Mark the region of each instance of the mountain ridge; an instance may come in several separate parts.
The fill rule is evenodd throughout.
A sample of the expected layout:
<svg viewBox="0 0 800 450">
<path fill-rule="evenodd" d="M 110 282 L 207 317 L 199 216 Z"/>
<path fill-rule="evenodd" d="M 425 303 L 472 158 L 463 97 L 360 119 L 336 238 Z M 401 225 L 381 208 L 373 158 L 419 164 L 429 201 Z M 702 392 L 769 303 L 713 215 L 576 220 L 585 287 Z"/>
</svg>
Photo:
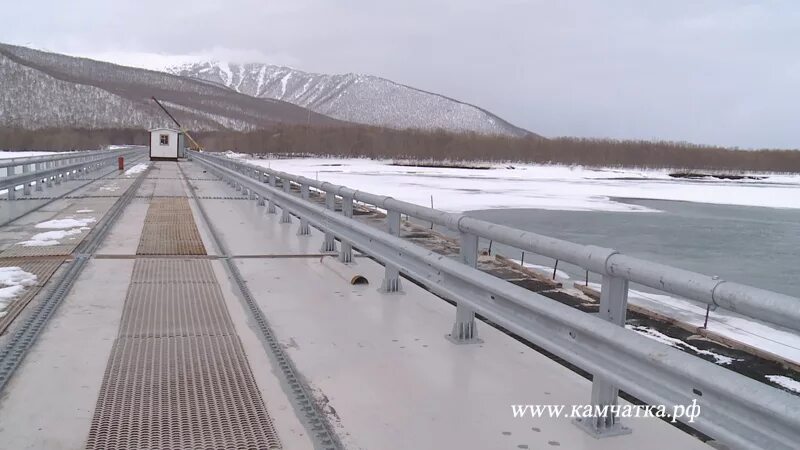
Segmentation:
<svg viewBox="0 0 800 450">
<path fill-rule="evenodd" d="M 514 125 L 483 108 L 440 94 L 416 88 L 381 77 L 356 73 L 336 74 L 323 74 L 303 71 L 292 67 L 257 63 L 234 64 L 218 61 L 201 61 L 170 66 L 164 69 L 169 73 L 207 81 L 259 98 L 270 98 L 289 102 L 341 120 L 369 125 L 430 130 L 440 129 L 453 132 L 470 132 L 518 137 L 537 135 Z"/>
</svg>

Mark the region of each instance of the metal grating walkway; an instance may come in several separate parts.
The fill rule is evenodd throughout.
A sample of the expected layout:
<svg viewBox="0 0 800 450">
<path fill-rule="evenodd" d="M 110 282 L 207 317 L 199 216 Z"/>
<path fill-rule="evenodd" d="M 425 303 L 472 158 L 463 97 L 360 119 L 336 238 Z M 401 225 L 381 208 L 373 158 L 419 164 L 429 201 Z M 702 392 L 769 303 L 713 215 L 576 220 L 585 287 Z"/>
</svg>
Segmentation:
<svg viewBox="0 0 800 450">
<path fill-rule="evenodd" d="M 0 317 L 0 335 L 2 335 L 19 314 L 36 295 L 62 263 L 65 257 L 56 257 L 43 259 L 39 258 L 0 258 L 0 267 L 4 268 L 13 267 L 18 267 L 22 270 L 36 275 L 36 281 L 34 285 L 26 287 L 23 293 L 17 298 L 10 303 Z"/>
<path fill-rule="evenodd" d="M 87 444 L 87 449 L 276 449 L 280 445 L 237 336 L 195 336 L 191 337 L 140 338 L 120 337 L 115 343 L 101 390 Z"/>
<path fill-rule="evenodd" d="M 142 258 L 136 260 L 124 305 L 119 332 L 111 351 L 86 444 L 86 449 L 280 449 L 280 442 L 230 317 L 209 259 Z M 186 255 L 206 254 L 186 198 L 152 199 L 148 212 L 138 252 L 173 252 Z M 191 245 L 184 247 L 168 241 L 188 229 L 195 233 Z M 153 234 L 171 227 L 174 232 Z"/>
<path fill-rule="evenodd" d="M 153 198 L 148 209 L 140 242 L 137 251 L 138 255 L 205 255 L 206 252 L 191 212 L 187 197 L 176 197 L 174 198 Z"/>
</svg>

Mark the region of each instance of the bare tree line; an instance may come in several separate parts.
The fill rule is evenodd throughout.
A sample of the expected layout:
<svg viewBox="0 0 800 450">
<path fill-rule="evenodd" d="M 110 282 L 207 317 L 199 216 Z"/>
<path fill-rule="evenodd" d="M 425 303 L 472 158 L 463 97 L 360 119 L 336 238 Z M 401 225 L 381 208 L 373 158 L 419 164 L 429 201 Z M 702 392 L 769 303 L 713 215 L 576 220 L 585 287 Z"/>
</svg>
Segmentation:
<svg viewBox="0 0 800 450">
<path fill-rule="evenodd" d="M 71 151 L 75 150 L 98 149 L 107 145 L 147 145 L 149 141 L 147 130 L 135 129 L 90 129 L 70 128 L 46 129 L 34 130 L 0 127 L 0 149 L 9 150 Z"/>
<path fill-rule="evenodd" d="M 203 132 L 193 134 L 206 149 L 218 151 L 231 150 L 244 153 L 286 153 L 351 157 L 412 159 L 436 161 L 506 161 L 613 167 L 671 168 L 698 170 L 800 172 L 800 150 L 743 150 L 676 142 L 565 138 L 545 139 L 534 137 L 519 138 L 411 130 L 398 130 L 367 126 L 319 127 L 277 125 L 272 128 L 245 133 L 230 131 Z M 68 150 L 93 148 L 113 144 L 148 144 L 147 131 L 132 129 L 85 130 L 81 129 L 46 129 L 37 131 L 0 128 L 0 148 L 20 150 Z"/>
</svg>

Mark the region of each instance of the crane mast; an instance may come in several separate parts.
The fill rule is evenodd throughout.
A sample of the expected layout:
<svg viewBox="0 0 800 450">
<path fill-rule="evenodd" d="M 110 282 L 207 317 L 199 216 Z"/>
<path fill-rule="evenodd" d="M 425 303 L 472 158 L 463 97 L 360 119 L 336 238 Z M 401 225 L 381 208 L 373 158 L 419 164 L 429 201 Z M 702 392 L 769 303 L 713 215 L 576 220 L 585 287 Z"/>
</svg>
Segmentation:
<svg viewBox="0 0 800 450">
<path fill-rule="evenodd" d="M 178 121 L 167 109 L 159 100 L 152 96 L 152 100 L 163 110 L 176 125 L 181 131 L 190 141 L 193 147 L 191 148 L 194 150 L 202 151 L 202 148 L 199 144 L 189 133 L 186 129 L 182 127 Z"/>
</svg>

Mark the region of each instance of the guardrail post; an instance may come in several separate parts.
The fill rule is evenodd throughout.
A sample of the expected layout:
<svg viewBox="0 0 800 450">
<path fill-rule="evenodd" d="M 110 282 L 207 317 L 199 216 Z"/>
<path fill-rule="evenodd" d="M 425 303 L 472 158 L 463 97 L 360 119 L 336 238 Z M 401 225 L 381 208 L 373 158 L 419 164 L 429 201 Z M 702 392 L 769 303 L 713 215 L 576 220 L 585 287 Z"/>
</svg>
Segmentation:
<svg viewBox="0 0 800 450">
<path fill-rule="evenodd" d="M 38 191 L 43 191 L 43 182 L 41 178 L 36 180 L 36 185 L 35 189 L 38 193 Z M 35 172 L 39 172 L 43 169 L 43 164 L 41 163 L 36 163 L 35 166 L 34 170 Z"/>
<path fill-rule="evenodd" d="M 339 254 L 339 258 L 341 262 L 346 263 L 352 263 L 353 259 L 352 254 L 352 243 L 342 240 L 341 241 L 341 250 Z M 342 196 L 342 212 L 344 216 L 348 218 L 352 218 L 353 214 L 353 197 Z M 398 224 L 398 231 L 399 229 L 399 222 Z"/>
<path fill-rule="evenodd" d="M 281 205 L 282 213 L 280 223 L 291 223 L 291 216 L 288 207 L 288 205 L 284 203 L 285 204 Z M 283 191 L 288 194 L 290 194 L 291 184 L 288 179 L 282 178 L 281 180 Z"/>
<path fill-rule="evenodd" d="M 385 266 L 385 275 L 382 284 L 381 291 L 387 293 L 400 292 L 402 289 L 399 271 L 399 268 L 393 265 L 387 263 Z M 389 233 L 395 236 L 399 236 L 400 230 L 400 213 L 397 211 L 387 210 L 387 217 Z"/>
<path fill-rule="evenodd" d="M 271 192 L 269 195 L 268 202 L 267 213 L 272 214 L 276 214 L 276 209 L 274 201 L 274 196 Z M 273 174 L 268 174 L 268 182 L 271 187 L 276 188 L 276 178 Z"/>
<path fill-rule="evenodd" d="M 297 233 L 299 236 L 303 236 L 310 235 L 310 230 L 308 220 L 306 217 L 300 217 L 300 225 Z M 301 196 L 303 200 L 308 201 L 310 196 L 309 187 L 307 184 L 301 184 L 300 186 Z"/>
<path fill-rule="evenodd" d="M 258 181 L 262 183 L 266 181 L 266 177 L 265 173 L 260 171 L 256 171 L 255 173 Z M 260 194 L 256 194 L 256 197 L 258 201 L 258 206 L 265 206 L 266 204 L 264 196 Z"/>
<path fill-rule="evenodd" d="M 8 188 L 8 200 L 15 200 L 16 198 L 16 189 L 15 191 L 16 186 L 12 186 Z M 14 166 L 10 166 L 8 167 L 7 168 L 7 177 L 11 177 L 15 175 L 15 168 Z"/>
<path fill-rule="evenodd" d="M 23 195 L 27 196 L 31 195 L 31 182 L 27 180 L 23 186 Z M 23 174 L 27 174 L 30 173 L 30 164 L 25 164 L 22 166 L 23 170 Z"/>
<path fill-rule="evenodd" d="M 324 238 L 321 250 L 321 252 L 336 252 L 335 237 L 330 231 L 326 230 L 324 232 Z M 335 193 L 326 190 L 325 197 L 325 204 L 326 208 L 330 211 L 335 211 Z"/>
<path fill-rule="evenodd" d="M 597 416 L 575 419 L 574 423 L 591 435 L 598 438 L 614 436 L 631 433 L 631 429 L 623 425 L 618 416 L 612 411 L 618 402 L 619 387 L 601 376 L 594 375 L 592 383 L 591 403 Z M 626 318 L 628 291 L 628 280 L 603 274 L 598 317 L 615 324 L 624 327 Z"/>
<path fill-rule="evenodd" d="M 457 301 L 456 304 L 456 318 L 451 333 L 445 336 L 452 342 L 458 344 L 470 344 L 483 342 L 478 337 L 475 319 L 475 311 L 462 303 Z M 460 233 L 460 254 L 461 262 L 467 266 L 473 268 L 477 268 L 478 252 L 478 236 L 466 233 Z"/>
</svg>

